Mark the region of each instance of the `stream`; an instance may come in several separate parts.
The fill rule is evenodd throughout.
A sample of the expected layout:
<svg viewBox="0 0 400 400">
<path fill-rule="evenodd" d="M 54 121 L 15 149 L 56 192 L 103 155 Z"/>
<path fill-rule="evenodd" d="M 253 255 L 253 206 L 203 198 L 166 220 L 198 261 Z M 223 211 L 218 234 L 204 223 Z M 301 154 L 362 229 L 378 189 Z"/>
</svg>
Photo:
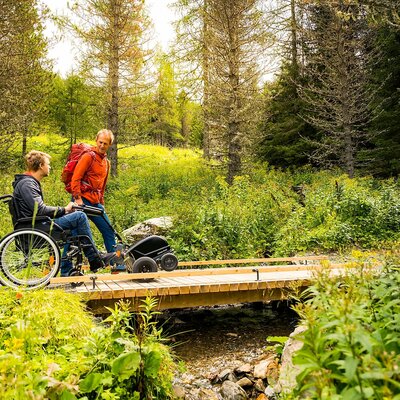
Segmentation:
<svg viewBox="0 0 400 400">
<path fill-rule="evenodd" d="M 162 317 L 166 318 L 163 327 L 165 333 L 173 347 L 174 352 L 180 360 L 184 362 L 186 369 L 186 380 L 196 382 L 200 380 L 209 380 L 223 369 L 232 368 L 255 359 L 264 353 L 268 336 L 289 336 L 294 330 L 298 321 L 298 315 L 284 303 L 279 303 L 279 308 L 274 307 L 277 303 L 255 303 L 251 304 L 232 306 L 221 306 L 210 308 L 200 308 L 165 312 Z"/>
</svg>

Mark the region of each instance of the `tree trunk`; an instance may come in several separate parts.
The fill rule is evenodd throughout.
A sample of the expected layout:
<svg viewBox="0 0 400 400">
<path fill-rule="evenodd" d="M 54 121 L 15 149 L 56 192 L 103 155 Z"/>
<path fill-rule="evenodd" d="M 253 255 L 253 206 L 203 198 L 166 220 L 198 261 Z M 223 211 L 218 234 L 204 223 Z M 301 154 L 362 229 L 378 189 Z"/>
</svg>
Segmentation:
<svg viewBox="0 0 400 400">
<path fill-rule="evenodd" d="M 209 72 L 209 60 L 208 37 L 208 27 L 207 16 L 208 11 L 207 0 L 204 0 L 203 23 L 203 41 L 202 45 L 203 51 L 202 57 L 203 61 L 203 86 L 204 84 L 203 103 L 204 126 L 203 135 L 203 157 L 208 160 L 209 160 L 211 156 L 210 141 L 210 117 L 209 112 L 210 108 L 209 101 L 210 100 L 209 93 L 210 89 Z"/>
<path fill-rule="evenodd" d="M 240 74 L 239 66 L 240 62 L 238 39 L 238 22 L 234 17 L 229 23 L 229 50 L 229 80 L 230 100 L 230 110 L 228 120 L 228 169 L 227 180 L 228 184 L 232 184 L 235 176 L 239 175 L 241 171 L 241 143 L 239 117 L 241 107 L 239 89 L 240 82 L 239 78 Z"/>
<path fill-rule="evenodd" d="M 107 128 L 113 132 L 114 136 L 114 141 L 109 150 L 109 156 L 111 163 L 111 174 L 114 178 L 118 173 L 118 151 L 117 144 L 118 146 L 119 120 L 118 116 L 119 104 L 119 39 L 118 35 L 119 23 L 119 17 L 120 13 L 118 1 L 114 1 L 112 4 L 113 11 L 112 15 L 113 21 L 113 29 L 111 41 L 111 46 L 109 68 L 109 81 L 111 98 L 108 111 L 108 115 Z"/>
<path fill-rule="evenodd" d="M 298 64 L 297 43 L 297 26 L 296 17 L 295 0 L 291 0 L 291 20 L 290 18 L 291 24 L 291 51 L 292 65 L 294 69 L 294 71 L 298 72 Z"/>
<path fill-rule="evenodd" d="M 344 142 L 345 146 L 344 151 L 344 162 L 347 174 L 351 178 L 355 177 L 354 176 L 355 164 L 354 143 L 353 145 L 352 134 L 351 135 L 352 130 L 351 127 L 345 125 L 344 130 Z"/>
</svg>

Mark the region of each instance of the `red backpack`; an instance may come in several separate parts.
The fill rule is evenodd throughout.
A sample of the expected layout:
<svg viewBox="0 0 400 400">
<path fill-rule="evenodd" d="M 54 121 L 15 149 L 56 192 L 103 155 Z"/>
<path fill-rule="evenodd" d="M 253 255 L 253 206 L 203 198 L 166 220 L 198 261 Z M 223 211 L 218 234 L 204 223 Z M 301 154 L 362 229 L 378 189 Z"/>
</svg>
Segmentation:
<svg viewBox="0 0 400 400">
<path fill-rule="evenodd" d="M 92 157 L 92 163 L 95 158 L 95 154 L 92 149 L 92 146 L 84 143 L 72 144 L 72 146 L 64 167 L 61 174 L 61 181 L 65 184 L 65 188 L 67 192 L 72 193 L 71 184 L 72 177 L 76 166 L 81 157 L 86 153 L 90 153 Z"/>
</svg>

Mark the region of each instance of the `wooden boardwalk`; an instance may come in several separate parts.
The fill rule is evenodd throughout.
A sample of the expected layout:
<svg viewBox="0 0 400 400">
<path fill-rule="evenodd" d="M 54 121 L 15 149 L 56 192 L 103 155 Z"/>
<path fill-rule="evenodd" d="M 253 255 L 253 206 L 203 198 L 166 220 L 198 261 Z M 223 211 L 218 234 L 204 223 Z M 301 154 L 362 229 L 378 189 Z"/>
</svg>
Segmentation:
<svg viewBox="0 0 400 400">
<path fill-rule="evenodd" d="M 343 268 L 343 264 L 332 264 L 323 267 L 319 264 L 309 264 L 293 265 L 283 264 L 271 266 L 259 265 L 260 266 L 195 269 L 180 269 L 170 272 L 161 271 L 153 273 L 139 274 L 130 274 L 126 273 L 87 275 L 80 277 L 57 278 L 51 279 L 52 287 L 57 287 L 61 284 L 69 291 L 82 295 L 95 314 L 108 313 L 106 307 L 114 307 L 114 303 L 123 299 L 130 301 L 131 310 L 137 310 L 143 299 L 149 295 L 158 298 L 158 309 L 168 309 L 241 303 L 287 299 L 290 293 L 298 293 L 304 290 L 310 283 L 315 272 L 328 267 L 332 274 L 340 273 Z M 80 286 L 72 287 L 71 282 L 80 282 Z M 231 260 L 224 260 L 230 264 L 240 264 Z M 185 265 L 181 262 L 180 267 L 192 265 Z M 318 257 L 319 261 L 326 257 Z M 287 259 L 272 259 L 276 260 L 289 260 Z"/>
</svg>

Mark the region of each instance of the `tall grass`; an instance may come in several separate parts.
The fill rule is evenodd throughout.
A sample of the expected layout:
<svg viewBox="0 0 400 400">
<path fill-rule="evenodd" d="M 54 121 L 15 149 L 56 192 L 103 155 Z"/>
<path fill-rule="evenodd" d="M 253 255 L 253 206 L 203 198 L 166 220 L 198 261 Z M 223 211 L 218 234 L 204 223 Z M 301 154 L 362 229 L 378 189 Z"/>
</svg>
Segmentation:
<svg viewBox="0 0 400 400">
<path fill-rule="evenodd" d="M 226 184 L 222 166 L 206 162 L 198 151 L 187 149 L 169 149 L 160 146 L 141 145 L 130 147 L 122 147 L 119 151 L 119 176 L 109 180 L 106 196 L 106 208 L 113 224 L 119 232 L 146 219 L 161 216 L 172 216 L 175 225 L 166 236 L 180 259 L 184 260 L 261 257 L 267 255 L 290 255 L 313 252 L 344 251 L 353 247 L 364 248 L 390 248 L 396 246 L 400 238 L 400 204 L 399 183 L 393 180 L 380 181 L 369 177 L 351 179 L 337 171 L 315 171 L 309 168 L 286 172 L 272 169 L 265 164 L 255 164 L 248 168 L 248 174 L 237 177 L 231 187 Z M 40 148 L 52 155 L 52 174 L 42 181 L 46 203 L 54 205 L 65 205 L 70 200 L 60 180 L 60 174 L 66 154 L 66 146 L 57 136 L 33 138 L 28 148 Z M 13 173 L 20 172 L 16 169 L 0 176 L 0 193 L 10 193 Z M 11 228 L 7 210 L 0 205 L 0 235 L 9 232 Z M 101 248 L 102 243 L 98 232 L 94 227 L 95 239 Z"/>
</svg>

